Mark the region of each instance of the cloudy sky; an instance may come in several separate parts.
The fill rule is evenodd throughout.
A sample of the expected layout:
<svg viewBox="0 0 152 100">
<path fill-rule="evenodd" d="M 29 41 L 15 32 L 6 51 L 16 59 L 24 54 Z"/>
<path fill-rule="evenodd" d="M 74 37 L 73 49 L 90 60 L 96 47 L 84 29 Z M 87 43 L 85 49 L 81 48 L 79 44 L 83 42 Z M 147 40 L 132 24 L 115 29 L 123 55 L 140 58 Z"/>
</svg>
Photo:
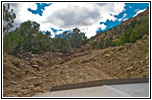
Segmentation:
<svg viewBox="0 0 152 100">
<path fill-rule="evenodd" d="M 149 5 L 148 3 L 124 3 L 120 2 L 112 3 L 99 3 L 87 2 L 89 3 L 83 2 L 61 2 L 45 3 L 41 3 L 27 2 L 25 3 L 10 3 L 12 8 L 13 8 L 17 17 L 16 17 L 15 21 L 15 25 L 17 28 L 20 24 L 20 23 L 24 22 L 28 20 L 35 21 L 40 24 L 40 29 L 41 31 L 45 31 L 47 30 L 51 32 L 53 37 L 58 34 L 62 33 L 64 31 L 68 31 L 70 32 L 73 28 L 77 27 L 83 32 L 85 32 L 87 37 L 90 38 L 90 37 L 95 35 L 96 34 L 100 31 L 105 31 L 111 28 L 132 17 L 145 10 Z"/>
</svg>

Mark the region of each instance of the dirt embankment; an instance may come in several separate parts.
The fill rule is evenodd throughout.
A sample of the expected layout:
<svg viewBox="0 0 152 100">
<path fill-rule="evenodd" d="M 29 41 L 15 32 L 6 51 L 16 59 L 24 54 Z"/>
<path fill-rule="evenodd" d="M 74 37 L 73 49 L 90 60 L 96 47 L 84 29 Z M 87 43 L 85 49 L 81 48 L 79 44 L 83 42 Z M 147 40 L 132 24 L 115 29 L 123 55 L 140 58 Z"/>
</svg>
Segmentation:
<svg viewBox="0 0 152 100">
<path fill-rule="evenodd" d="M 136 43 L 128 43 L 122 46 L 106 48 L 107 49 L 94 50 L 86 49 L 88 48 L 78 49 L 72 50 L 71 53 L 66 54 L 58 53 L 47 53 L 39 55 L 29 54 L 29 53 L 22 55 L 18 55 L 18 58 L 10 55 L 4 54 L 3 63 L 3 92 L 4 96 L 14 96 L 18 97 L 23 96 L 32 96 L 36 94 L 41 92 L 45 92 L 49 91 L 52 86 L 67 84 L 83 82 L 91 81 L 95 80 L 119 78 L 135 78 L 148 77 L 149 75 L 149 40 L 148 36 L 144 36 L 141 40 L 136 41 Z"/>
</svg>

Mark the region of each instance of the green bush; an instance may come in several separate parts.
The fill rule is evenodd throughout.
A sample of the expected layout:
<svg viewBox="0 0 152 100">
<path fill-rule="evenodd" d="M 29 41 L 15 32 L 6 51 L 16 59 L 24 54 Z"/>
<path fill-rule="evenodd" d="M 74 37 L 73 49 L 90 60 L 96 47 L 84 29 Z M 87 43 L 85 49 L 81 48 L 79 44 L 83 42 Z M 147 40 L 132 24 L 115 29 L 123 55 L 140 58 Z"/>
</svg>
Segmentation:
<svg viewBox="0 0 152 100">
<path fill-rule="evenodd" d="M 93 41 L 95 42 L 91 43 L 91 45 L 93 49 L 97 48 L 97 41 Z"/>
<path fill-rule="evenodd" d="M 105 47 L 115 46 L 114 45 L 114 44 L 112 40 L 113 39 L 106 39 L 105 42 Z"/>
<path fill-rule="evenodd" d="M 145 34 L 149 34 L 149 19 L 147 18 L 148 19 L 139 20 L 141 21 L 133 20 L 130 25 L 127 25 L 125 29 L 126 29 L 125 33 L 121 35 L 120 36 L 118 40 L 114 41 L 113 42 L 115 46 L 121 45 L 125 43 L 129 43 L 132 42 L 132 43 L 139 39 L 141 39 L 143 35 L 144 37 Z"/>
<path fill-rule="evenodd" d="M 105 39 L 105 42 L 102 38 L 101 40 L 96 42 L 96 41 L 91 44 L 92 47 L 95 48 L 104 48 L 112 46 L 117 46 L 122 45 L 126 43 L 135 42 L 137 40 L 142 38 L 145 34 L 149 34 L 149 20 L 147 17 L 146 19 L 138 20 L 140 21 L 134 20 L 130 23 L 131 24 L 125 26 L 125 30 L 124 34 L 120 35 L 118 39 L 113 41 L 112 38 L 109 38 Z M 106 36 L 106 31 L 105 34 Z M 115 30 L 117 30 L 116 28 Z"/>
<path fill-rule="evenodd" d="M 97 44 L 97 48 L 100 49 L 104 48 L 104 40 L 102 39 L 98 41 Z"/>
<path fill-rule="evenodd" d="M 19 33 L 18 34 L 15 30 L 14 32 L 10 32 L 10 33 L 5 35 L 3 38 L 3 46 L 4 52 L 9 53 L 7 54 L 12 54 L 13 53 L 15 49 L 19 44 L 22 40 L 22 38 Z"/>
<path fill-rule="evenodd" d="M 137 24 L 136 25 L 133 30 L 130 37 L 130 42 L 134 42 L 139 39 L 141 39 L 143 35 L 148 34 L 149 34 L 149 20 L 147 19 L 143 20 L 142 20 Z"/>
</svg>

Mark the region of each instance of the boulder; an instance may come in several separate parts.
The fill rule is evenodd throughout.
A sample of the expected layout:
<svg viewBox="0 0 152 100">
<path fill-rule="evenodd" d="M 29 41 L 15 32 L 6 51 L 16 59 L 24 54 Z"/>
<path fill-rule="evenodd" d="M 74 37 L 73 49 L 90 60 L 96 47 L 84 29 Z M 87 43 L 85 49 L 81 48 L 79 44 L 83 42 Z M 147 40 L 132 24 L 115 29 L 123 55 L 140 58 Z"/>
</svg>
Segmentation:
<svg viewBox="0 0 152 100">
<path fill-rule="evenodd" d="M 36 65 L 32 65 L 33 68 L 38 68 L 40 66 Z"/>
<path fill-rule="evenodd" d="M 127 71 L 131 70 L 135 67 L 131 66 L 127 68 L 126 71 Z"/>
<path fill-rule="evenodd" d="M 110 55 L 111 54 L 106 54 L 102 57 L 106 58 L 104 57 L 109 57 Z"/>
</svg>

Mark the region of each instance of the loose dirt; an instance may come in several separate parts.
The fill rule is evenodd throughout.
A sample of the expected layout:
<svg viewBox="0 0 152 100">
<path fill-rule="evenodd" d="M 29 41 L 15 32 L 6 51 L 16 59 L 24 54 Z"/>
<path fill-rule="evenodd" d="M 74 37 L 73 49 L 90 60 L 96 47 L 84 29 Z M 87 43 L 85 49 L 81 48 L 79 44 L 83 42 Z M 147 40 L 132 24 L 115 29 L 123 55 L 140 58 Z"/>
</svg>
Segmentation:
<svg viewBox="0 0 152 100">
<path fill-rule="evenodd" d="M 28 53 L 23 55 L 19 55 L 16 57 L 10 55 L 4 54 L 3 59 L 3 97 L 29 97 L 41 93 L 50 91 L 51 87 L 58 85 L 77 83 L 104 79 L 137 78 L 149 77 L 149 36 L 145 36 L 140 40 L 136 41 L 136 43 L 128 43 L 122 46 L 105 48 L 107 49 L 94 50 L 86 48 L 75 49 L 71 50 L 71 53 L 65 53 L 67 54 L 59 53 L 55 53 L 51 52 L 38 55 Z"/>
</svg>

